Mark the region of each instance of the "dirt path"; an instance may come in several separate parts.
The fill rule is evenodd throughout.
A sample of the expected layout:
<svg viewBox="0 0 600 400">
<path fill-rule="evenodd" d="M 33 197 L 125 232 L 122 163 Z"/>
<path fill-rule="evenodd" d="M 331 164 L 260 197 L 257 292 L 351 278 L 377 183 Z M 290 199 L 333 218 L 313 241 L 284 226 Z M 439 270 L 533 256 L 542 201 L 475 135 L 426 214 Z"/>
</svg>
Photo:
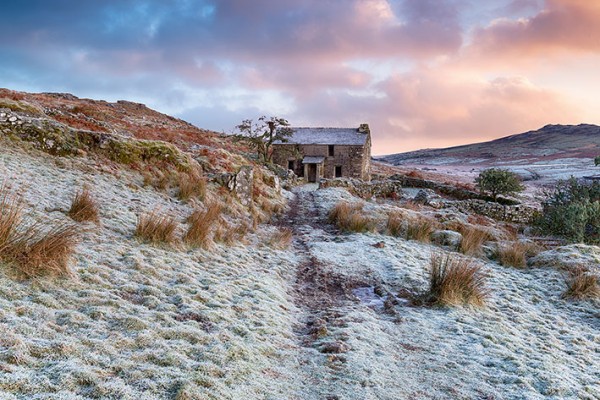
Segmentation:
<svg viewBox="0 0 600 400">
<path fill-rule="evenodd" d="M 301 311 L 300 323 L 296 330 L 297 338 L 303 349 L 300 359 L 307 377 L 304 387 L 299 395 L 300 399 L 336 399 L 341 398 L 335 394 L 336 381 L 346 362 L 344 355 L 350 348 L 342 339 L 331 334 L 331 328 L 344 324 L 344 306 L 355 301 L 352 290 L 355 285 L 344 281 L 325 270 L 323 264 L 312 255 L 309 243 L 317 237 L 319 241 L 333 241 L 339 233 L 319 213 L 315 198 L 314 191 L 302 187 L 295 191 L 296 197 L 290 204 L 290 211 L 282 224 L 292 229 L 294 237 L 293 245 L 295 251 L 301 260 L 297 268 L 296 280 L 294 286 L 294 296 L 296 304 Z"/>
</svg>

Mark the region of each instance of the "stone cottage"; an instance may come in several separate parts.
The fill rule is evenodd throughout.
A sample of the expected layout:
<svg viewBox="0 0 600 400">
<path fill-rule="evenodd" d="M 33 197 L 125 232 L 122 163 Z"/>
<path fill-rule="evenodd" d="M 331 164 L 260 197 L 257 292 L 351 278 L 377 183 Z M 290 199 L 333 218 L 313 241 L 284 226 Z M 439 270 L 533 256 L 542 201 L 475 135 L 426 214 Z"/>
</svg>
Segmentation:
<svg viewBox="0 0 600 400">
<path fill-rule="evenodd" d="M 273 143 L 273 162 L 292 171 L 298 176 L 303 177 L 308 182 L 317 182 L 322 178 L 333 178 L 340 177 L 370 180 L 371 158 L 371 138 L 368 124 L 362 124 L 357 128 L 292 128 L 292 134 L 285 143 L 279 142 Z"/>
</svg>

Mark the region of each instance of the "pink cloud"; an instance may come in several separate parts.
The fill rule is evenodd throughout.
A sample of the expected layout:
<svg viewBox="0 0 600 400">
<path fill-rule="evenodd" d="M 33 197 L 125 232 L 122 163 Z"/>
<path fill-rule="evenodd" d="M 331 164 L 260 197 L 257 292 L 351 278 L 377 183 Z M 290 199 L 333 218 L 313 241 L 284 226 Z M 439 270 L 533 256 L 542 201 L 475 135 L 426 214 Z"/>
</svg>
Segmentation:
<svg viewBox="0 0 600 400">
<path fill-rule="evenodd" d="M 600 52 L 600 3 L 593 0 L 547 0 L 545 8 L 540 12 L 531 18 L 514 20 L 506 19 L 498 19 L 487 27 L 475 29 L 473 49 L 481 56 L 487 55 L 494 58 L 498 57 L 511 59 L 519 56 L 527 58 L 548 53 L 567 52 L 574 50 L 592 52 Z"/>
</svg>

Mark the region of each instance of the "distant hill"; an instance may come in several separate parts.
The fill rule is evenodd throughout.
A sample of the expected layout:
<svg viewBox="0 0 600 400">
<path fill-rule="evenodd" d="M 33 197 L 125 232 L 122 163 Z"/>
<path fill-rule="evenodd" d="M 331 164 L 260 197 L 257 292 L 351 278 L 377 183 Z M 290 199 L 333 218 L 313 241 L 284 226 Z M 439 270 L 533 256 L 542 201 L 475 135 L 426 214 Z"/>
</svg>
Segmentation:
<svg viewBox="0 0 600 400">
<path fill-rule="evenodd" d="M 548 161 L 571 158 L 593 158 L 600 155 L 600 126 L 585 124 L 578 125 L 547 125 L 538 130 L 509 136 L 491 141 L 440 149 L 427 149 L 378 157 L 377 159 L 394 165 L 411 164 L 426 164 L 433 165 L 474 164 L 528 164 L 533 162 Z"/>
</svg>

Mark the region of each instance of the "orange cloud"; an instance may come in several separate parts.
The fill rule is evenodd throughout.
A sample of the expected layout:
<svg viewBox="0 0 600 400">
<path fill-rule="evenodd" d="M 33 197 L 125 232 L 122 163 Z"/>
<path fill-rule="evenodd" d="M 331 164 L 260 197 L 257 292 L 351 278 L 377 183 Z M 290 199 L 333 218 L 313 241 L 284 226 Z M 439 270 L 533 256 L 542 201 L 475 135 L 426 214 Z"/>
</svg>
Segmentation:
<svg viewBox="0 0 600 400">
<path fill-rule="evenodd" d="M 487 140 L 539 128 L 549 123 L 577 123 L 581 121 L 579 111 L 558 93 L 535 86 L 525 78 L 516 76 L 499 78 L 489 81 L 482 81 L 475 79 L 458 79 L 439 71 L 427 71 L 394 77 L 383 84 L 383 89 L 387 94 L 386 100 L 379 104 L 378 115 L 372 122 L 375 137 L 373 154 L 383 154 L 426 147 L 443 147 Z"/>
</svg>

